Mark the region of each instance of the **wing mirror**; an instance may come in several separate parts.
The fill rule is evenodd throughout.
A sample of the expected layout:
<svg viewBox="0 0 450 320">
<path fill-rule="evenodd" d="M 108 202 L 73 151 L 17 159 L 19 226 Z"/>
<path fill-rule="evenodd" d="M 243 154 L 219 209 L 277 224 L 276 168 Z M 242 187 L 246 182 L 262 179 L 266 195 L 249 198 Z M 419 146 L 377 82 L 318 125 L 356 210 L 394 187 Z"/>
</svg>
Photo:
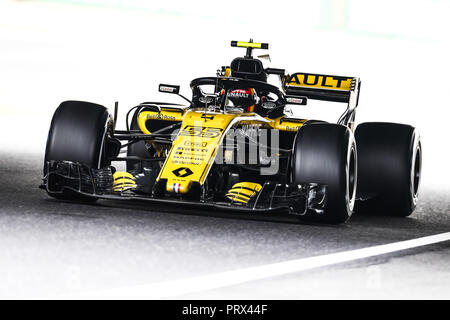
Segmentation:
<svg viewBox="0 0 450 320">
<path fill-rule="evenodd" d="M 178 85 L 160 84 L 159 85 L 159 92 L 174 94 L 178 95 L 179 96 L 190 103 L 190 106 L 194 106 L 193 105 L 192 101 L 180 94 L 180 86 Z"/>
<path fill-rule="evenodd" d="M 178 85 L 160 84 L 159 87 L 159 92 L 170 93 L 175 94 L 179 94 L 180 88 L 180 86 Z"/>
</svg>

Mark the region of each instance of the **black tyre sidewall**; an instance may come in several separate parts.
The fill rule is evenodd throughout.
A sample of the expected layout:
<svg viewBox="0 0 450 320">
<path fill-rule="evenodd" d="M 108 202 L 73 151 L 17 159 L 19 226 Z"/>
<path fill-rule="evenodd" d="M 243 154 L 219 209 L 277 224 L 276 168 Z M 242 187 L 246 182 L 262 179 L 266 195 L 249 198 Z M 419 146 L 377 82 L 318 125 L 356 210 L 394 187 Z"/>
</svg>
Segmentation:
<svg viewBox="0 0 450 320">
<path fill-rule="evenodd" d="M 109 115 L 107 109 L 103 106 L 91 103 L 78 101 L 65 101 L 56 110 L 52 119 L 46 146 L 45 161 L 52 160 L 62 160 L 75 162 L 79 162 L 94 168 L 100 168 L 102 165 L 102 156 L 108 118 Z"/>
<path fill-rule="evenodd" d="M 100 105 L 81 101 L 67 101 L 60 104 L 55 112 L 51 122 L 49 133 L 47 141 L 44 162 L 44 177 L 47 173 L 47 169 L 46 162 L 52 160 L 77 162 L 98 169 L 105 165 L 105 154 L 107 125 L 109 118 L 109 114 L 106 108 Z M 50 196 L 60 199 L 76 201 L 93 202 L 97 198 L 81 195 L 67 190 L 62 193 L 55 194 L 49 193 Z"/>
<path fill-rule="evenodd" d="M 368 199 L 364 201 L 357 201 L 357 212 L 366 213 L 397 216 L 408 216 L 413 212 L 417 204 L 419 190 L 422 159 L 422 148 L 420 140 L 420 136 L 415 128 L 408 125 L 389 123 L 362 123 L 357 128 L 355 134 L 359 152 L 358 173 L 359 177 L 358 192 L 358 198 Z"/>
<path fill-rule="evenodd" d="M 327 187 L 327 202 L 324 211 L 322 215 L 318 215 L 315 219 L 330 223 L 341 223 L 347 221 L 352 214 L 353 208 L 356 182 L 356 168 L 353 167 L 353 188 L 350 190 L 349 182 L 350 158 L 354 157 L 354 166 L 356 165 L 356 145 L 352 133 L 347 127 L 334 124 L 318 123 L 302 127 L 299 131 L 294 142 L 294 146 L 292 162 L 292 181 L 296 183 L 314 183 L 325 184 Z"/>
</svg>

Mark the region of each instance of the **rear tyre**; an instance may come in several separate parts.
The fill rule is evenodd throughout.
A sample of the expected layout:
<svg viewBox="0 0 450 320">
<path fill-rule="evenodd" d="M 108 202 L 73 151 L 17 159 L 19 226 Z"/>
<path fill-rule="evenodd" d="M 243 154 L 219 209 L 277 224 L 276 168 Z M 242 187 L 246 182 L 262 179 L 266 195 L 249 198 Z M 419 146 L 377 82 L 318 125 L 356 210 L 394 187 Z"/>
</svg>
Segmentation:
<svg viewBox="0 0 450 320">
<path fill-rule="evenodd" d="M 356 172 L 356 164 L 357 158 L 355 141 L 352 132 L 346 127 L 341 125 L 325 123 L 316 123 L 301 127 L 297 134 L 294 143 L 291 166 L 292 181 L 296 183 L 317 183 L 327 185 L 327 200 L 322 214 L 315 215 L 311 216 L 312 219 L 320 222 L 331 223 L 342 223 L 347 221 L 352 214 L 356 192 L 356 185 L 357 181 Z"/>
<path fill-rule="evenodd" d="M 417 203 L 421 172 L 422 156 L 422 149 L 419 134 L 413 126 L 391 123 L 374 123 L 360 123 L 355 132 L 356 139 L 358 146 L 358 182 L 356 210 L 363 213 L 408 217 L 414 210 Z"/>
<path fill-rule="evenodd" d="M 86 102 L 76 101 L 67 101 L 60 104 L 54 114 L 51 124 L 47 141 L 45 156 L 45 163 L 50 160 L 80 162 L 92 168 L 98 169 L 105 165 L 105 152 L 104 148 L 107 126 L 109 115 L 107 109 L 100 105 Z M 91 202 L 97 199 L 78 194 L 67 189 L 63 193 L 49 193 L 50 196 L 60 199 L 76 201 L 86 201 Z M 46 175 L 47 166 L 44 163 L 44 175 Z"/>
</svg>

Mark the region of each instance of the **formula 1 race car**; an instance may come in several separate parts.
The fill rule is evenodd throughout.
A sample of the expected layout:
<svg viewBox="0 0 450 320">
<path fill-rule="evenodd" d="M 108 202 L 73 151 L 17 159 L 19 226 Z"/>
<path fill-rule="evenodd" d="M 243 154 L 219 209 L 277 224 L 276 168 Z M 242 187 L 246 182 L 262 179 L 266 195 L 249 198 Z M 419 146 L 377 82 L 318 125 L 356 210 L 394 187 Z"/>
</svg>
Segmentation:
<svg viewBox="0 0 450 320">
<path fill-rule="evenodd" d="M 65 101 L 56 109 L 50 127 L 45 155 L 44 174 L 42 188 L 51 196 L 58 199 L 87 202 L 103 199 L 142 200 L 152 202 L 177 204 L 181 206 L 199 206 L 259 215 L 290 215 L 301 220 L 329 223 L 344 223 L 355 212 L 369 212 L 398 216 L 409 216 L 416 207 L 421 169 L 421 146 L 419 134 L 409 125 L 389 123 L 362 123 L 355 128 L 355 115 L 361 85 L 359 78 L 306 73 L 287 74 L 284 69 L 264 68 L 261 60 L 252 56 L 253 49 L 268 49 L 268 43 L 231 41 L 231 46 L 246 48 L 246 56 L 233 59 L 230 65 L 219 68 L 215 76 L 194 79 L 190 84 L 193 96 L 189 99 L 181 95 L 179 85 L 159 84 L 159 91 L 181 96 L 188 104 L 145 102 L 129 110 L 126 117 L 126 130 L 116 130 L 118 103 L 112 115 L 104 106 L 88 102 Z M 307 104 L 308 99 L 345 103 L 346 109 L 336 123 L 288 116 L 285 107 L 298 108 Z M 268 83 L 268 76 L 277 76 L 281 83 L 279 87 Z M 116 170 L 118 161 L 126 161 L 126 171 Z"/>
</svg>

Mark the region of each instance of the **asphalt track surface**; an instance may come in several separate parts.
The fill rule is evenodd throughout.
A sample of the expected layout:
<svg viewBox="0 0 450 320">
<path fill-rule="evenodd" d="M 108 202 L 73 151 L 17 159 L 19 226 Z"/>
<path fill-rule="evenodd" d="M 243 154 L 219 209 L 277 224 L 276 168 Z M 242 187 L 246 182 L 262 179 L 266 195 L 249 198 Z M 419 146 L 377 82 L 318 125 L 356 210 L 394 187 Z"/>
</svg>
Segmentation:
<svg viewBox="0 0 450 320">
<path fill-rule="evenodd" d="M 279 223 L 258 218 L 246 219 L 241 214 L 235 215 L 214 211 L 203 211 L 141 203 L 137 204 L 102 200 L 95 204 L 81 204 L 58 201 L 50 198 L 38 187 L 41 177 L 42 155 L 1 152 L 0 160 L 0 298 L 35 298 L 58 297 L 70 294 L 113 289 L 194 277 L 221 272 L 391 243 L 450 231 L 450 198 L 448 190 L 435 190 L 423 188 L 419 206 L 410 218 L 394 218 L 379 216 L 353 216 L 349 223 L 337 226 L 306 224 Z M 361 298 L 390 299 L 403 298 L 450 299 L 450 241 L 423 247 L 342 264 L 245 283 L 228 287 L 176 296 L 172 298 L 231 299 L 322 299 Z"/>
</svg>

